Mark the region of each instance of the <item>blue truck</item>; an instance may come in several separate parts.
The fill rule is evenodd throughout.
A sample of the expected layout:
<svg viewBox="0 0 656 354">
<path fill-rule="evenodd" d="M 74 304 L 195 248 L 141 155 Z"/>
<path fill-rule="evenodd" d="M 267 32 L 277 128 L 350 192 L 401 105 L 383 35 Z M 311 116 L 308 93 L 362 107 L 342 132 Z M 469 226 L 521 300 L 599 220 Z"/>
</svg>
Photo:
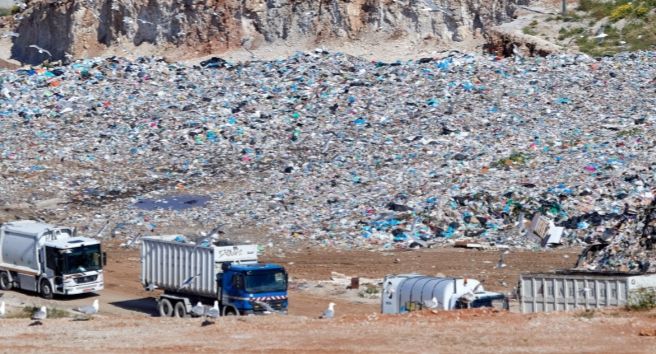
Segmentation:
<svg viewBox="0 0 656 354">
<path fill-rule="evenodd" d="M 145 289 L 150 290 L 160 289 L 164 290 L 156 301 L 160 316 L 185 317 L 195 314 L 191 309 L 199 303 L 208 308 L 218 301 L 221 316 L 226 316 L 259 314 L 267 314 L 273 312 L 286 313 L 288 305 L 287 285 L 288 277 L 286 270 L 281 265 L 257 263 L 257 245 L 238 245 L 218 246 L 207 240 L 197 243 L 187 241 L 184 237 L 177 235 L 169 236 L 151 236 L 142 238 L 141 263 L 141 282 Z"/>
</svg>

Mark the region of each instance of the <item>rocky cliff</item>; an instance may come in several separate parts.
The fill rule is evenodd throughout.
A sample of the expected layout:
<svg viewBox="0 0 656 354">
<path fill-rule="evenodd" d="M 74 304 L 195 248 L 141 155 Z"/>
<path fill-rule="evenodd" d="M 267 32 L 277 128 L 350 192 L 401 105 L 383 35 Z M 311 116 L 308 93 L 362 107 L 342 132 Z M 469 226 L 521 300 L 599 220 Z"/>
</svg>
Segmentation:
<svg viewBox="0 0 656 354">
<path fill-rule="evenodd" d="M 328 41 L 357 42 L 365 39 L 374 45 L 392 40 L 405 40 L 412 43 L 444 48 L 449 48 L 477 37 L 488 28 L 510 19 L 517 3 L 527 2 L 520 0 L 267 0 L 59 0 L 36 1 L 32 0 L 22 14 L 16 30 L 21 35 L 13 40 L 11 57 L 25 63 L 39 63 L 48 58 L 48 54 L 29 45 L 35 45 L 50 52 L 53 60 L 106 53 L 110 49 L 122 48 L 126 51 L 137 51 L 141 48 L 166 48 L 179 57 L 191 57 L 223 52 L 238 48 L 252 50 L 274 44 L 300 47 L 321 44 Z"/>
</svg>

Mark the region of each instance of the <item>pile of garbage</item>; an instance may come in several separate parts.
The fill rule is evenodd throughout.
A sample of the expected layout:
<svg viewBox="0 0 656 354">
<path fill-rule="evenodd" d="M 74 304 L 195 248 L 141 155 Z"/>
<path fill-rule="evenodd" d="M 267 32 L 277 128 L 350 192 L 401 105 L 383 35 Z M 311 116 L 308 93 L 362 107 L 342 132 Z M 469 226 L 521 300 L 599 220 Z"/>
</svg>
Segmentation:
<svg viewBox="0 0 656 354">
<path fill-rule="evenodd" d="M 0 71 L 0 207 L 20 202 L 37 204 L 41 200 L 60 200 L 44 217 L 92 231 L 107 229 L 112 236 L 128 237 L 161 233 L 168 227 L 188 225 L 207 230 L 221 223 L 226 229 L 266 228 L 268 236 L 291 242 L 308 241 L 329 247 L 362 248 L 414 247 L 470 239 L 516 247 L 540 247 L 542 243 L 519 231 L 537 214 L 562 229 L 561 244 L 589 244 L 607 236 L 626 210 L 653 198 L 655 145 L 652 140 L 656 118 L 656 52 L 638 52 L 597 59 L 571 53 L 540 58 L 502 58 L 454 53 L 444 57 L 392 63 L 371 61 L 318 49 L 282 60 L 230 63 L 218 58 L 193 66 L 151 58 L 125 59 L 116 57 L 81 60 L 65 66 Z"/>
<path fill-rule="evenodd" d="M 577 266 L 584 269 L 593 270 L 627 272 L 656 272 L 656 197 L 636 210 L 627 208 L 621 218 L 614 227 L 606 229 L 606 237 L 585 249 Z"/>
</svg>

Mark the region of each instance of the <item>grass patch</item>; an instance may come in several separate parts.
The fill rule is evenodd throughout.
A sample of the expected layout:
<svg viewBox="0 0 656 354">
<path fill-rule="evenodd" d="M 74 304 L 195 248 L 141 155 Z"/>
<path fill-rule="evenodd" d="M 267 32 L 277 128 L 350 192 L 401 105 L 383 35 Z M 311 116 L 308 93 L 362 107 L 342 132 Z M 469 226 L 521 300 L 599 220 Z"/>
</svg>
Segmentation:
<svg viewBox="0 0 656 354">
<path fill-rule="evenodd" d="M 652 9 L 656 8 L 656 0 L 617 0 L 613 1 L 593 0 L 580 0 L 578 10 L 588 12 L 589 15 L 599 20 L 606 17 L 615 22 L 624 19 L 645 18 Z"/>
<path fill-rule="evenodd" d="M 564 28 L 560 28 L 559 33 L 558 40 L 563 40 L 572 37 L 584 34 L 586 31 L 586 29 L 582 27 L 576 27 L 574 28 L 569 28 L 571 29 Z"/>
<path fill-rule="evenodd" d="M 378 296 L 380 292 L 380 290 L 378 286 L 371 284 L 364 284 L 365 288 L 361 290 L 358 294 L 360 297 L 365 298 L 374 298 Z"/>
<path fill-rule="evenodd" d="M 25 306 L 21 310 L 9 313 L 5 318 L 24 318 L 29 319 L 32 317 L 33 313 L 40 309 L 40 307 L 34 306 Z M 47 308 L 47 315 L 48 319 L 65 318 L 70 316 L 70 313 L 66 310 L 55 308 Z"/>
<path fill-rule="evenodd" d="M 535 20 L 533 20 L 530 24 L 523 28 L 522 31 L 523 33 L 529 35 L 533 35 L 533 36 L 537 35 L 536 29 L 538 25 L 538 22 Z"/>
<path fill-rule="evenodd" d="M 627 306 L 627 310 L 634 311 L 645 311 L 650 310 L 656 308 L 656 289 L 639 289 L 631 294 L 628 301 Z"/>
<path fill-rule="evenodd" d="M 527 154 L 520 152 L 512 152 L 511 155 L 506 158 L 503 158 L 493 163 L 492 162 L 492 167 L 508 167 L 521 165 L 525 165 L 530 158 Z"/>
<path fill-rule="evenodd" d="M 21 11 L 18 5 L 13 5 L 12 7 L 6 8 L 0 8 L 0 17 L 8 16 L 16 14 Z"/>
<path fill-rule="evenodd" d="M 534 36 L 538 34 L 537 33 L 534 28 L 528 27 L 529 26 L 522 28 L 522 32 L 525 34 Z"/>
</svg>

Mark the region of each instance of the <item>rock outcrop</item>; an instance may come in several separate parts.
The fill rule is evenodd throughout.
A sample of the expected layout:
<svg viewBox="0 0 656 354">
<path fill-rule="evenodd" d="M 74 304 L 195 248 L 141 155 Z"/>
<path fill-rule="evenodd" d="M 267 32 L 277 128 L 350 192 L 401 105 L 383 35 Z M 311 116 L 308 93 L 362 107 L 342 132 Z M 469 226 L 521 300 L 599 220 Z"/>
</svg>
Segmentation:
<svg viewBox="0 0 656 354">
<path fill-rule="evenodd" d="M 306 45 L 319 45 L 328 40 L 358 41 L 366 38 L 371 43 L 385 43 L 390 40 L 402 39 L 446 48 L 471 39 L 495 25 L 510 20 L 516 4 L 528 2 L 520 0 L 443 0 L 438 8 L 431 0 L 182 0 L 39 0 L 30 2 L 28 7 L 22 14 L 16 30 L 21 36 L 14 39 L 11 57 L 25 63 L 40 63 L 49 56 L 29 45 L 35 45 L 50 51 L 53 60 L 92 55 L 100 55 L 109 48 L 124 47 L 137 50 L 141 47 L 153 46 L 178 50 L 182 57 L 220 53 L 237 48 L 253 49 L 273 44 Z"/>
</svg>

